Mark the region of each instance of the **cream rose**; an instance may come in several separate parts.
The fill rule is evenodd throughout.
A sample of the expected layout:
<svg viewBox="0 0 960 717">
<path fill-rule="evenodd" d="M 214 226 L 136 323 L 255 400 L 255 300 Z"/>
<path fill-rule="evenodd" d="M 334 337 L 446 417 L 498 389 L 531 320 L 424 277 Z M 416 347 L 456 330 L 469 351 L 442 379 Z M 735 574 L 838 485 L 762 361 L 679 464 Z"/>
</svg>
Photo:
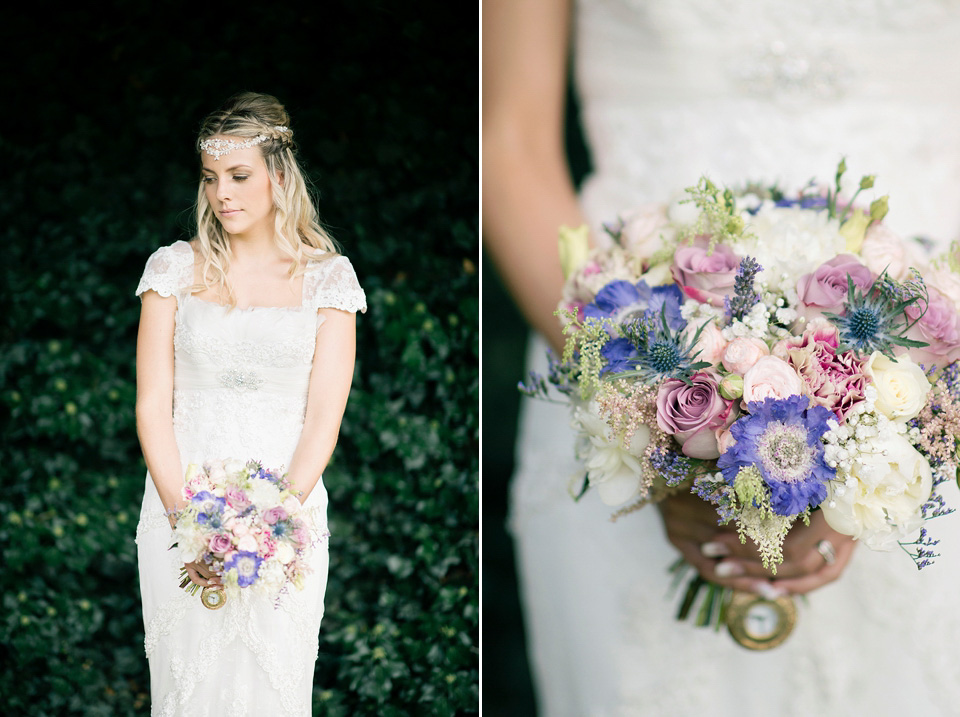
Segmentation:
<svg viewBox="0 0 960 717">
<path fill-rule="evenodd" d="M 756 401 L 762 401 L 767 398 L 783 398 L 793 395 L 801 395 L 803 391 L 803 382 L 793 367 L 781 359 L 770 355 L 761 357 L 744 375 L 743 402 L 748 403 Z"/>
<path fill-rule="evenodd" d="M 237 549 L 241 551 L 250 552 L 256 552 L 260 549 L 258 543 L 255 537 L 252 534 L 248 533 L 241 537 L 236 541 Z"/>
<path fill-rule="evenodd" d="M 760 339 L 752 337 L 737 337 L 728 344 L 723 354 L 722 361 L 724 368 L 733 373 L 743 375 L 761 358 L 770 354 L 768 346 Z"/>
<path fill-rule="evenodd" d="M 285 565 L 289 563 L 296 557 L 294 549 L 287 542 L 280 542 L 277 546 L 276 557 Z"/>
<path fill-rule="evenodd" d="M 301 504 L 298 498 L 293 495 L 288 495 L 283 502 L 282 505 L 288 514 L 292 516 L 299 512 L 301 508 Z"/>
<path fill-rule="evenodd" d="M 630 253 L 646 258 L 651 256 L 663 247 L 662 231 L 669 229 L 666 204 L 650 203 L 641 206 L 631 211 L 623 213 L 620 217 L 622 223 L 620 237 L 621 243 Z"/>
<path fill-rule="evenodd" d="M 891 420 L 906 421 L 916 417 L 926 403 L 926 396 L 932 388 L 923 370 L 907 355 L 903 355 L 894 361 L 875 351 L 864 366 L 863 371 L 870 379 L 877 391 L 878 396 L 875 405 L 877 410 Z"/>
<path fill-rule="evenodd" d="M 917 530 L 923 523 L 921 507 L 929 498 L 932 488 L 932 473 L 929 463 L 902 435 L 892 434 L 871 442 L 865 447 L 872 450 L 860 454 L 851 471 L 843 480 L 831 481 L 828 491 L 828 498 L 820 505 L 827 523 L 834 529 L 862 541 L 873 550 L 893 550 L 898 542 Z"/>
</svg>

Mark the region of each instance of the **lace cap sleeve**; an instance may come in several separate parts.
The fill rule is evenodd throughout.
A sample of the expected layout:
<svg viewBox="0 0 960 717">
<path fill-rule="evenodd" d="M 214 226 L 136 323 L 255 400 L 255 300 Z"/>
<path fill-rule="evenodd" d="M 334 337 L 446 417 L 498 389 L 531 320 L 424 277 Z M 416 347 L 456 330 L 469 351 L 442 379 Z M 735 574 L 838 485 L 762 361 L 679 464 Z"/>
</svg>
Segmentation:
<svg viewBox="0 0 960 717">
<path fill-rule="evenodd" d="M 313 264 L 305 277 L 304 296 L 304 303 L 315 310 L 322 308 L 334 308 L 352 312 L 365 312 L 367 308 L 365 294 L 359 283 L 351 263 L 345 256 L 338 256 L 318 261 Z"/>
<path fill-rule="evenodd" d="M 148 290 L 154 290 L 162 296 L 168 297 L 176 294 L 193 283 L 193 277 L 194 255 L 193 250 L 187 242 L 178 241 L 171 245 L 159 248 L 148 258 L 145 269 L 135 293 L 138 297 Z"/>
</svg>

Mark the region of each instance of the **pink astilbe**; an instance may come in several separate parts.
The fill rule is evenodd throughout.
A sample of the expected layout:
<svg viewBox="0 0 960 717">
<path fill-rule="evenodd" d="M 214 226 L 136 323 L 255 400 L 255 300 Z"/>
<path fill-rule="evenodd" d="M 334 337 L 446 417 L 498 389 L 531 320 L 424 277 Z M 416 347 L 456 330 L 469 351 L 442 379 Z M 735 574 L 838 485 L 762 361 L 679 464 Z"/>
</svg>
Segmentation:
<svg viewBox="0 0 960 717">
<path fill-rule="evenodd" d="M 657 392 L 651 388 L 638 382 L 635 383 L 622 379 L 616 381 L 606 390 L 601 391 L 597 397 L 598 413 L 616 435 L 622 436 L 623 444 L 628 444 L 635 433 L 642 425 L 651 429 L 651 445 L 656 441 L 657 428 L 656 413 L 657 409 L 656 402 Z"/>
<path fill-rule="evenodd" d="M 919 438 L 915 446 L 933 466 L 955 465 L 957 458 L 956 436 L 960 436 L 960 399 L 950 392 L 945 381 L 941 378 L 934 383 L 927 402 L 915 420 L 915 423 L 919 430 Z"/>
<path fill-rule="evenodd" d="M 672 436 L 665 433 L 657 426 L 657 391 L 643 384 L 621 379 L 610 384 L 608 390 L 601 391 L 597 398 L 599 414 L 615 434 L 621 436 L 624 444 L 628 444 L 635 433 L 642 427 L 649 429 L 650 437 L 641 461 L 642 474 L 638 500 L 618 510 L 611 516 L 614 520 L 646 505 L 663 499 L 669 493 L 663 481 L 651 464 L 650 457 L 654 452 L 675 447 Z"/>
</svg>

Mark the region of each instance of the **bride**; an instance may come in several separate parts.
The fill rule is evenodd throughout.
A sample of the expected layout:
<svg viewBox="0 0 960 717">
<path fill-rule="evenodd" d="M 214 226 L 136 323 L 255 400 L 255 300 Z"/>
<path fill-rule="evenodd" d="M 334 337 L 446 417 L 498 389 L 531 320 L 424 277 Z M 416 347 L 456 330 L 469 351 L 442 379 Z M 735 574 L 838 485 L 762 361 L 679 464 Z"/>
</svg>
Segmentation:
<svg viewBox="0 0 960 717">
<path fill-rule="evenodd" d="M 297 161 L 288 112 L 273 96 L 241 92 L 203 122 L 197 144 L 200 162 L 196 238 L 160 248 L 150 257 L 136 293 L 143 298 L 137 349 L 137 427 L 148 471 L 137 537 L 146 652 L 150 665 L 152 715 L 204 717 L 211 715 L 309 715 L 327 575 L 326 514 L 327 496 L 321 475 L 334 449 L 353 374 L 356 312 L 366 310 L 365 298 L 349 260 L 339 254 L 320 225 Z M 187 465 L 227 459 L 260 461 L 266 469 L 283 469 L 317 538 L 303 589 L 284 592 L 276 601 L 245 591 L 213 611 L 179 587 L 181 567 L 195 585 L 206 588 L 222 583 L 204 562 L 178 562 L 179 551 L 170 550 L 175 511 L 184 506 L 181 492 Z"/>
<path fill-rule="evenodd" d="M 530 368 L 543 371 L 545 348 L 562 344 L 554 312 L 562 282 L 556 240 L 558 226 L 591 225 L 595 242 L 606 241 L 600 224 L 644 202 L 669 200 L 706 172 L 717 183 L 732 184 L 749 179 L 799 188 L 812 177 L 827 179 L 844 155 L 853 175 L 877 174 L 877 193 L 892 197 L 887 224 L 903 235 L 921 234 L 940 241 L 939 250 L 960 231 L 960 51 L 954 41 L 960 31 L 960 3 L 943 1 L 762 3 L 743 0 L 583 0 L 571 5 L 550 0 L 490 1 L 484 5 L 483 140 L 483 215 L 486 246 L 514 300 L 536 333 L 527 356 Z M 907 556 L 871 553 L 818 521 L 793 531 L 776 580 L 697 499 L 677 498 L 609 523 L 609 510 L 590 493 L 577 505 L 567 495 L 568 478 L 577 471 L 566 409 L 529 400 L 523 404 L 511 514 L 531 664 L 541 715 L 553 716 L 752 714 L 954 714 L 960 697 L 951 654 L 960 633 L 960 615 L 953 604 L 960 584 L 960 514 L 931 522 L 943 558 L 919 574 Z M 674 621 L 666 570 L 680 553 L 710 581 L 766 595 L 800 594 L 798 627 L 785 645 L 769 653 L 748 653 L 723 635 Z M 563 100 L 569 50 L 594 170 L 576 193 L 563 154 Z M 960 507 L 956 489 L 944 492 L 949 504 Z"/>
</svg>

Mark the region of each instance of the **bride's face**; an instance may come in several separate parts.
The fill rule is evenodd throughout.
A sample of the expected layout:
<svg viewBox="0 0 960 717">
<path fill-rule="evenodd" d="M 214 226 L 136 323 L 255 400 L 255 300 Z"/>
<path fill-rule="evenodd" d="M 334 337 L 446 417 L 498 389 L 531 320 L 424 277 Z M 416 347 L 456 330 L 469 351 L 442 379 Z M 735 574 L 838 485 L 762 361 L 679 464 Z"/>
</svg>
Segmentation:
<svg viewBox="0 0 960 717">
<path fill-rule="evenodd" d="M 202 180 L 207 199 L 226 233 L 237 236 L 248 236 L 260 233 L 272 233 L 275 211 L 268 170 L 258 147 L 236 149 L 216 159 L 205 152 L 201 152 L 202 162 Z M 237 139 L 223 136 L 219 139 Z"/>
</svg>

